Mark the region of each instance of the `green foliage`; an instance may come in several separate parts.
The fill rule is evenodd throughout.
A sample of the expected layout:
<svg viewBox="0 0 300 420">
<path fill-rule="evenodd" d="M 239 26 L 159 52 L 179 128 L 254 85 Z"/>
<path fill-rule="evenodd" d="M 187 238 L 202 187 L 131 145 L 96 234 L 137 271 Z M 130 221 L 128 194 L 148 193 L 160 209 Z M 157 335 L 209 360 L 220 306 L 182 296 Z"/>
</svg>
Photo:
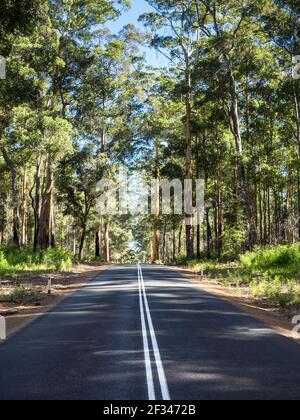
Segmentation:
<svg viewBox="0 0 300 420">
<path fill-rule="evenodd" d="M 174 262 L 177 265 L 184 266 L 188 266 L 191 261 L 184 255 L 180 255 L 182 256 L 177 257 Z"/>
<path fill-rule="evenodd" d="M 182 256 L 176 260 L 176 264 L 188 267 L 198 273 L 203 272 L 205 276 L 212 279 L 216 279 L 225 286 L 233 286 L 240 290 L 243 287 L 249 287 L 252 296 L 259 299 L 266 299 L 278 306 L 285 308 L 291 305 L 298 305 L 300 302 L 300 288 L 299 284 L 300 262 L 300 244 L 264 248 L 241 255 L 239 263 L 223 263 L 213 260 L 189 260 Z"/>
<path fill-rule="evenodd" d="M 238 258 L 241 253 L 242 253 L 245 243 L 245 234 L 244 230 L 237 227 L 233 227 L 235 228 L 227 228 L 223 234 L 222 236 L 223 246 L 223 254 L 224 258 L 231 260 Z"/>
<path fill-rule="evenodd" d="M 267 298 L 280 306 L 284 308 L 291 304 L 299 302 L 299 290 L 297 293 L 297 283 L 294 281 L 290 281 L 283 286 L 281 278 L 277 276 L 275 279 L 265 279 L 258 281 L 259 280 L 254 281 L 250 284 L 250 288 L 254 297 L 259 298 Z"/>
<path fill-rule="evenodd" d="M 255 276 L 273 279 L 279 275 L 285 284 L 299 273 L 299 249 L 295 247 L 267 249 L 244 255 L 241 260 L 241 267 L 228 267 L 220 262 L 236 260 L 248 245 L 293 242 L 298 234 L 299 206 L 297 193 L 299 168 L 295 127 L 300 126 L 299 109 L 295 109 L 300 87 L 288 77 L 292 56 L 300 51 L 297 1 L 223 1 L 179 2 L 164 0 L 147 0 L 154 9 L 141 18 L 152 34 L 143 36 L 130 24 L 116 36 L 103 27 L 106 21 L 116 18 L 130 3 L 126 0 L 80 0 L 76 1 L 2 0 L 0 6 L 0 54 L 7 57 L 7 79 L 0 82 L 0 227 L 3 239 L 11 240 L 12 231 L 32 226 L 38 217 L 47 225 L 34 231 L 46 236 L 38 245 L 47 248 L 61 225 L 60 237 L 55 242 L 72 249 L 82 239 L 80 253 L 90 253 L 93 248 L 95 232 L 103 231 L 103 224 L 96 209 L 98 180 L 104 176 L 111 179 L 120 162 L 134 166 L 150 178 L 159 174 L 163 178 L 184 180 L 187 167 L 187 137 L 193 138 L 191 154 L 193 177 L 206 179 L 204 226 L 200 228 L 202 253 L 212 257 L 218 256 L 219 262 L 195 261 L 180 257 L 177 262 L 199 271 L 205 268 L 209 275 L 250 284 Z M 171 259 L 179 248 L 179 233 L 184 217 L 159 217 L 155 230 L 151 217 L 136 222 L 115 218 L 108 219 L 112 258 L 116 261 L 135 261 L 135 250 L 146 262 L 149 258 L 152 231 L 160 230 L 161 241 L 166 241 L 160 259 Z M 18 250 L 6 251 L 0 257 L 0 270 L 12 273 L 37 267 L 52 267 L 56 270 L 71 267 L 71 257 L 52 251 L 36 255 L 24 248 Z M 168 59 L 169 68 L 157 70 L 145 66 L 137 45 L 146 39 Z M 56 232 L 49 232 L 49 213 L 54 214 Z M 180 234 L 181 250 L 185 239 L 183 228 Z M 190 135 L 186 136 L 186 121 L 190 126 Z M 187 101 L 191 109 L 189 122 Z"/>
<path fill-rule="evenodd" d="M 46 9 L 45 0 L 22 0 L 22 2 L 18 0 L 1 0 L 0 7 L 0 47 L 1 53 L 9 53 L 13 40 L 17 34 L 31 33 L 38 22 L 36 21 L 41 19 L 42 13 Z"/>
<path fill-rule="evenodd" d="M 74 258 L 70 253 L 65 250 L 57 248 L 53 249 L 49 249 L 48 251 L 42 253 L 41 256 L 40 260 L 42 264 L 45 264 L 50 266 L 54 265 L 56 270 L 59 271 L 67 271 L 71 269 L 73 265 L 73 258 Z"/>
<path fill-rule="evenodd" d="M 3 251 L 0 251 L 0 270 L 2 269 L 4 270 L 9 268 L 10 264 L 9 264 Z"/>
<path fill-rule="evenodd" d="M 252 272 L 258 271 L 259 272 L 266 273 L 274 277 L 277 275 L 282 275 L 287 279 L 297 275 L 300 271 L 300 245 L 286 245 L 282 246 L 266 248 L 242 255 L 240 259 L 243 266 L 247 268 Z"/>
<path fill-rule="evenodd" d="M 50 249 L 47 251 L 39 253 L 34 253 L 32 247 L 21 247 L 19 248 L 13 246 L 9 247 L 3 247 L 0 251 L 0 276 L 14 276 L 18 274 L 42 271 L 67 271 L 71 269 L 73 265 L 73 256 L 65 250 L 59 249 Z"/>
</svg>

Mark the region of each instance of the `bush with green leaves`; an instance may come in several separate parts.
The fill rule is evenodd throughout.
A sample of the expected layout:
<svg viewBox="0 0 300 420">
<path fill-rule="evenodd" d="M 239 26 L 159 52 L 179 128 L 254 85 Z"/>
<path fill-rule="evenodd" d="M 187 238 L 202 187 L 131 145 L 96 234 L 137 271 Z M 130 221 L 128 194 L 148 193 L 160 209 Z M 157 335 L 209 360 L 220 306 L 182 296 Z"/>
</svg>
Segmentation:
<svg viewBox="0 0 300 420">
<path fill-rule="evenodd" d="M 288 280 L 293 277 L 298 275 L 300 271 L 300 246 L 298 245 L 287 245 L 275 247 L 270 247 L 257 250 L 256 251 L 247 253 L 241 256 L 240 260 L 242 265 L 253 272 L 257 271 L 258 272 L 266 273 L 274 277 L 277 275 L 281 276 Z"/>
<path fill-rule="evenodd" d="M 20 273 L 38 271 L 67 271 L 71 269 L 73 265 L 73 256 L 65 250 L 59 249 L 50 249 L 46 251 L 34 253 L 33 249 L 30 247 L 19 247 L 9 246 L 0 248 L 0 275 L 5 276 L 13 276 Z"/>
<path fill-rule="evenodd" d="M 224 232 L 222 236 L 223 248 L 223 258 L 227 260 L 234 260 L 238 258 L 240 254 L 244 251 L 245 239 L 245 234 L 244 229 L 237 227 L 232 228 L 227 228 Z"/>
<path fill-rule="evenodd" d="M 293 245 L 282 245 L 275 247 L 270 247 L 258 248 L 252 252 L 248 252 L 242 255 L 239 262 L 234 262 L 223 264 L 216 260 L 188 260 L 183 257 L 176 260 L 177 264 L 185 265 L 196 272 L 204 271 L 205 277 L 216 279 L 225 286 L 229 286 L 236 285 L 237 287 L 246 286 L 250 288 L 251 293 L 255 298 L 266 299 L 281 307 L 285 307 L 300 303 L 300 289 L 299 285 L 300 267 L 300 244 Z M 232 242 L 227 251 L 232 253 Z"/>
<path fill-rule="evenodd" d="M 279 276 L 276 276 L 275 279 L 268 279 L 266 278 L 260 281 L 253 281 L 250 286 L 253 296 L 257 298 L 267 298 L 282 307 L 286 307 L 291 304 L 298 303 L 299 297 L 297 290 L 297 283 L 294 281 L 283 282 Z"/>
</svg>

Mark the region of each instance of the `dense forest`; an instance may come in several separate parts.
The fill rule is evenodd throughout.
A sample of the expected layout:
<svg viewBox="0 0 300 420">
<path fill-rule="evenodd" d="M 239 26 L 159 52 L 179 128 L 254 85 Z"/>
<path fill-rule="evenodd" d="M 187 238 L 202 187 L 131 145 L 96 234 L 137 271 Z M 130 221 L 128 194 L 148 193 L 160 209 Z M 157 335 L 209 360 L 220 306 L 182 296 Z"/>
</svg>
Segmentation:
<svg viewBox="0 0 300 420">
<path fill-rule="evenodd" d="M 145 28 L 142 32 L 133 25 L 127 25 L 118 33 L 111 33 L 106 26 L 130 7 L 128 0 L 2 0 L 0 6 L 0 51 L 3 72 L 0 82 L 0 244 L 4 251 L 12 247 L 38 254 L 54 249 L 76 255 L 78 259 L 97 259 L 101 261 L 131 262 L 137 259 L 154 262 L 181 259 L 234 259 L 240 254 L 262 246 L 297 243 L 300 239 L 300 85 L 296 66 L 300 52 L 300 4 L 294 0 L 147 0 L 153 11 L 139 17 Z M 203 223 L 197 227 L 184 215 L 169 214 L 100 216 L 97 210 L 98 184 L 103 177 L 115 179 L 118 169 L 124 165 L 131 171 L 143 171 L 145 178 L 205 180 L 205 211 Z M 156 49 L 166 64 L 159 68 L 150 67 L 142 53 L 145 46 Z"/>
</svg>

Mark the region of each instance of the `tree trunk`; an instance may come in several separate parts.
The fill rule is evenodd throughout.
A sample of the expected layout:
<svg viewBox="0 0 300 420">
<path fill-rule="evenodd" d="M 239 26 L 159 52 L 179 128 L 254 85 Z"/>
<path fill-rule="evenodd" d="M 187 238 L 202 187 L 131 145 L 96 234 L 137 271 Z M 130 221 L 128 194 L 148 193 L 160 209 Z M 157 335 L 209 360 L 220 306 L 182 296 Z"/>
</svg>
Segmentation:
<svg viewBox="0 0 300 420">
<path fill-rule="evenodd" d="M 200 260 L 201 256 L 201 234 L 200 217 L 199 210 L 201 209 L 197 209 L 197 238 L 196 242 L 197 242 L 196 246 L 197 250 L 196 249 L 197 255 L 197 259 Z M 196 171 L 197 179 L 200 179 L 200 169 L 199 162 L 200 158 L 199 153 L 199 138 L 197 134 L 196 139 Z"/>
<path fill-rule="evenodd" d="M 263 212 L 262 193 L 261 174 L 261 168 L 259 164 L 259 173 L 258 190 L 259 208 L 259 222 L 260 240 L 260 245 L 264 244 L 263 243 Z"/>
<path fill-rule="evenodd" d="M 172 259 L 174 263 L 176 259 L 176 225 L 174 222 L 173 230 L 172 247 Z"/>
<path fill-rule="evenodd" d="M 222 254 L 223 242 L 222 243 L 223 225 L 223 218 L 222 199 L 222 194 L 220 188 L 218 189 L 217 204 L 217 252 L 218 258 L 220 258 Z"/>
<path fill-rule="evenodd" d="M 47 163 L 46 184 L 42 199 L 41 212 L 39 220 L 38 235 L 38 247 L 42 250 L 46 250 L 51 246 L 52 238 L 52 233 L 51 229 L 52 225 L 52 203 L 53 181 L 53 177 L 52 160 L 49 154 Z"/>
<path fill-rule="evenodd" d="M 4 159 L 10 171 L 11 175 L 12 188 L 13 208 L 13 243 L 18 246 L 20 245 L 20 219 L 19 198 L 19 192 L 17 178 L 17 172 L 15 166 L 13 162 L 8 155 L 6 150 L 4 146 L 0 146 L 1 151 Z"/>
<path fill-rule="evenodd" d="M 7 221 L 7 194 L 6 192 L 2 192 L 0 196 L 0 228 L 1 232 L 0 237 L 0 244 L 3 245 L 4 245 L 5 241 L 5 232 Z"/>
<path fill-rule="evenodd" d="M 153 200 L 154 198 L 154 209 L 153 220 L 152 243 L 152 250 L 151 263 L 154 264 L 159 260 L 159 249 L 160 237 L 159 222 L 160 200 L 160 166 L 159 162 L 160 154 L 160 142 L 157 138 L 156 143 L 156 168 L 155 172 L 156 182 L 154 195 Z"/>
<path fill-rule="evenodd" d="M 164 226 L 163 235 L 162 254 L 163 262 L 167 261 L 166 260 L 166 237 L 167 233 L 166 230 L 166 226 Z"/>
<path fill-rule="evenodd" d="M 56 248 L 56 244 L 55 229 L 55 217 L 54 213 L 53 198 L 53 193 L 51 196 L 51 212 L 50 229 L 50 234 L 51 244 L 51 248 Z"/>
<path fill-rule="evenodd" d="M 76 235 L 74 232 L 73 241 L 72 247 L 73 249 L 73 255 L 76 255 Z"/>
<path fill-rule="evenodd" d="M 201 228 L 199 224 L 197 226 L 197 259 L 200 260 L 201 258 Z"/>
<path fill-rule="evenodd" d="M 104 253 L 105 261 L 106 263 L 110 263 L 110 228 L 109 221 L 106 217 L 106 219 L 104 223 Z"/>
<path fill-rule="evenodd" d="M 22 222 L 22 237 L 21 242 L 23 246 L 27 245 L 27 196 L 26 192 L 27 186 L 27 170 L 25 167 L 23 176 L 22 193 L 22 202 L 21 206 Z"/>
<path fill-rule="evenodd" d="M 268 244 L 271 244 L 272 240 L 272 231 L 271 214 L 271 202 L 270 191 L 270 187 L 268 187 L 267 193 L 267 197 L 268 215 Z"/>
<path fill-rule="evenodd" d="M 100 252 L 101 247 L 100 244 L 100 236 L 99 229 L 96 229 L 95 234 L 95 258 L 98 259 L 101 257 Z"/>
<path fill-rule="evenodd" d="M 206 217 L 206 240 L 207 248 L 206 250 L 207 258 L 211 258 L 211 248 L 212 232 L 210 222 L 210 215 L 209 217 L 210 210 L 207 206 L 206 209 L 205 213 Z M 206 192 L 208 189 L 208 176 L 207 167 L 205 170 L 205 182 Z"/>
<path fill-rule="evenodd" d="M 211 259 L 211 246 L 212 232 L 210 224 L 209 213 L 209 208 L 207 208 L 206 211 L 206 221 L 207 231 L 206 235 L 208 236 L 206 238 L 207 242 L 207 258 Z"/>
<path fill-rule="evenodd" d="M 35 196 L 33 202 L 33 208 L 35 217 L 34 224 L 35 222 L 34 235 L 34 252 L 38 251 L 37 250 L 38 242 L 39 222 L 41 211 L 41 168 L 42 158 L 40 155 L 39 157 L 36 164 L 35 185 Z"/>
<path fill-rule="evenodd" d="M 82 260 L 83 252 L 84 245 L 86 236 L 86 225 L 85 223 L 82 227 L 82 231 L 81 235 L 79 248 L 79 252 L 78 257 L 80 262 Z"/>
<path fill-rule="evenodd" d="M 217 188 L 216 211 L 216 249 L 218 257 L 219 258 L 221 257 L 222 253 L 222 249 L 223 245 L 222 241 L 223 227 L 223 210 L 222 189 L 221 191 L 222 183 L 222 177 L 221 162 L 220 164 L 221 158 L 221 153 L 219 145 L 218 144 L 217 159 Z M 218 138 L 219 137 L 218 132 L 218 127 L 216 127 L 216 137 Z"/>
<path fill-rule="evenodd" d="M 180 226 L 178 240 L 178 256 L 181 256 L 182 250 L 182 237 L 183 225 L 181 224 Z"/>
<path fill-rule="evenodd" d="M 296 118 L 297 134 L 296 132 L 297 140 L 297 150 L 298 154 L 297 175 L 297 190 L 298 212 L 298 238 L 300 241 L 300 95 L 298 91 L 298 89 L 296 85 L 294 85 L 295 108 L 296 112 Z"/>
<path fill-rule="evenodd" d="M 186 180 L 193 180 L 192 165 L 192 142 L 191 123 L 192 111 L 191 107 L 192 91 L 192 81 L 188 63 L 187 61 L 186 84 L 187 88 L 186 101 Z M 186 230 L 186 248 L 187 258 L 191 259 L 194 258 L 194 237 L 193 214 L 185 214 Z"/>
<path fill-rule="evenodd" d="M 252 213 L 250 201 L 250 196 L 247 188 L 246 177 L 246 172 L 244 162 L 244 157 L 240 124 L 239 116 L 238 97 L 236 85 L 236 81 L 234 76 L 229 57 L 225 54 L 225 60 L 228 66 L 230 90 L 231 98 L 231 107 L 232 131 L 235 139 L 237 156 L 237 174 L 239 183 L 240 197 L 243 206 L 244 212 L 244 218 L 246 227 L 247 237 L 247 246 L 250 250 L 253 246 L 255 241 L 255 233 L 253 227 Z"/>
<path fill-rule="evenodd" d="M 229 114 L 231 120 L 230 127 L 235 139 L 237 156 L 237 175 L 239 183 L 239 196 L 243 206 L 244 218 L 247 236 L 247 242 L 248 248 L 252 248 L 254 240 L 253 224 L 250 197 L 247 190 L 246 175 L 244 160 L 242 138 L 240 126 L 239 112 L 238 95 L 236 81 L 233 70 L 231 61 L 222 38 L 222 31 L 220 30 L 220 26 L 218 22 L 218 14 L 214 3 L 212 16 L 214 24 L 214 28 L 218 37 L 220 38 L 220 51 L 222 54 L 228 73 L 229 84 L 231 100 L 230 115 Z"/>
</svg>

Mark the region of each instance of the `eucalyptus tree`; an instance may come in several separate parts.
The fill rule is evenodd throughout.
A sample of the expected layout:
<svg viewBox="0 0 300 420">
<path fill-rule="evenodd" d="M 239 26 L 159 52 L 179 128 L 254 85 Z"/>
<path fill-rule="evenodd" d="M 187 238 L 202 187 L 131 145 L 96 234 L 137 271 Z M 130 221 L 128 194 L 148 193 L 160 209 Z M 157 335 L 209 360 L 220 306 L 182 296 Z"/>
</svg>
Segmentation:
<svg viewBox="0 0 300 420">
<path fill-rule="evenodd" d="M 297 72 L 291 69 L 299 64 L 300 50 L 300 6 L 298 1 L 290 0 L 285 1 L 279 0 L 273 1 L 268 1 L 261 19 L 264 24 L 264 28 L 271 41 L 278 46 L 278 52 L 277 61 L 281 64 L 282 70 L 286 78 L 284 94 L 291 99 L 287 103 L 294 107 L 294 117 L 292 123 L 293 129 L 292 134 L 295 139 L 297 150 L 297 179 L 298 222 L 298 237 L 300 240 L 300 81 Z"/>
<path fill-rule="evenodd" d="M 98 183 L 103 176 L 106 162 L 103 161 L 104 157 L 98 156 L 93 144 L 87 145 L 83 148 L 77 146 L 73 153 L 61 160 L 59 168 L 58 175 L 56 182 L 59 193 L 58 198 L 63 207 L 64 214 L 72 216 L 76 227 L 81 228 L 78 256 L 81 261 L 85 241 L 88 230 L 92 223 L 96 205 L 96 201 L 99 196 L 99 192 L 97 188 Z"/>
<path fill-rule="evenodd" d="M 76 129 L 83 139 L 87 139 L 95 145 L 98 156 L 107 159 L 107 170 L 103 174 L 106 178 L 110 177 L 111 168 L 121 163 L 126 164 L 126 160 L 132 158 L 133 145 L 136 137 L 136 122 L 138 110 L 140 105 L 139 94 L 141 89 L 140 85 L 143 75 L 141 68 L 143 59 L 137 48 L 137 44 L 140 40 L 140 36 L 133 27 L 127 26 L 117 35 L 113 35 L 108 30 L 98 31 L 94 45 L 90 52 L 90 58 L 88 70 L 81 76 L 81 83 L 76 90 L 75 99 L 71 107 Z M 102 221 L 104 244 L 105 261 L 110 262 L 110 223 L 112 218 L 108 215 L 103 215 Z M 97 221 L 95 218 L 95 228 L 96 244 L 100 243 L 99 238 L 100 215 Z M 96 245 L 98 250 L 101 245 Z"/>
<path fill-rule="evenodd" d="M 42 23 L 45 17 L 45 6 L 43 1 L 39 0 L 25 0 L 22 4 L 18 1 L 12 0 L 3 0 L 0 5 L 0 55 L 5 61 L 7 75 L 5 80 L 0 80 L 0 146 L 1 152 L 11 174 L 11 179 L 13 203 L 13 240 L 16 245 L 20 245 L 20 227 L 19 204 L 19 195 L 17 181 L 17 170 L 12 158 L 4 142 L 5 131 L 8 127 L 13 113 L 12 111 L 13 107 L 32 100 L 36 93 L 32 82 L 22 69 L 23 61 L 19 62 L 15 58 L 11 57 L 11 52 L 15 43 L 20 42 L 34 31 L 38 25 Z"/>
<path fill-rule="evenodd" d="M 116 5 L 108 1 L 97 2 L 93 1 L 82 1 L 76 2 L 67 0 L 62 2 L 50 1 L 49 6 L 49 18 L 46 26 L 41 28 L 34 41 L 37 49 L 33 54 L 39 87 L 41 94 L 40 110 L 44 116 L 44 121 L 49 121 L 57 119 L 58 124 L 75 124 L 73 113 L 74 103 L 76 99 L 78 89 L 84 82 L 85 73 L 89 71 L 92 58 L 92 51 L 98 35 L 98 26 L 119 15 L 119 10 Z M 52 149 L 46 147 L 41 152 L 36 165 L 36 212 L 38 220 L 37 227 L 37 245 L 42 249 L 48 248 L 51 243 L 51 232 L 49 228 L 49 216 L 52 212 L 53 194 L 53 177 L 55 162 L 59 155 Z M 47 181 L 43 192 L 40 189 L 40 167 L 45 163 Z M 44 142 L 48 143 L 52 136 L 51 131 L 46 126 L 43 132 Z M 120 6 L 126 6 L 128 1 L 119 1 Z M 64 153 L 63 146 L 60 152 Z M 37 54 L 37 50 L 43 54 Z"/>
<path fill-rule="evenodd" d="M 10 52 L 16 37 L 30 34 L 42 20 L 45 16 L 46 9 L 44 0 L 25 0 L 21 2 L 17 0 L 2 0 L 0 6 L 0 55 L 7 57 Z"/>
<path fill-rule="evenodd" d="M 228 119 L 228 125 L 235 141 L 237 176 L 239 187 L 239 198 L 244 211 L 244 222 L 246 227 L 247 237 L 247 243 L 251 248 L 256 240 L 256 236 L 255 227 L 253 222 L 254 218 L 251 205 L 251 195 L 248 190 L 245 146 L 243 136 L 244 131 L 241 106 L 240 85 L 239 74 L 241 66 L 242 60 L 247 60 L 244 53 L 248 48 L 248 53 L 252 54 L 254 45 L 263 45 L 264 40 L 260 36 L 261 26 L 257 18 L 262 11 L 264 2 L 242 1 L 244 2 L 234 0 L 227 2 L 211 0 L 205 0 L 203 1 L 196 1 L 198 18 L 199 29 L 205 36 L 208 43 L 208 48 L 210 53 L 215 52 L 214 64 L 220 84 L 225 86 L 223 99 Z"/>
<path fill-rule="evenodd" d="M 185 161 L 184 154 L 185 150 L 182 132 L 182 119 L 185 114 L 185 105 L 174 94 L 176 83 L 176 77 L 161 69 L 149 69 L 149 72 L 143 81 L 144 99 L 139 115 L 139 131 L 138 142 L 135 148 L 135 153 L 138 157 L 134 163 L 134 169 L 144 174 L 148 183 L 154 187 L 156 192 L 152 191 L 151 208 L 152 215 L 140 216 L 140 222 L 143 228 L 139 232 L 148 226 L 148 230 L 144 232 L 146 238 L 152 237 L 148 242 L 148 259 L 153 263 L 162 260 L 166 243 L 166 238 L 169 228 L 173 231 L 172 239 L 173 253 L 179 249 L 173 245 L 177 239 L 176 234 L 182 224 L 182 215 L 174 215 L 172 211 L 167 215 L 161 216 L 161 199 L 160 195 L 161 181 L 169 179 L 171 181 L 175 178 L 183 182 L 185 177 Z M 141 249 L 145 249 L 145 240 L 142 240 Z M 140 243 L 140 233 L 137 239 Z M 155 185 L 151 184 L 155 179 Z"/>
<path fill-rule="evenodd" d="M 196 46 L 199 41 L 200 33 L 196 25 L 197 21 L 197 8 L 193 1 L 155 0 L 148 0 L 148 2 L 153 8 L 154 12 L 144 14 L 141 18 L 154 35 L 150 44 L 163 54 L 169 61 L 171 66 L 177 69 L 178 73 L 178 79 L 182 81 L 183 85 L 183 94 L 185 98 L 185 136 L 186 150 L 185 154 L 186 166 L 186 178 L 191 180 L 193 175 L 192 164 L 192 131 L 191 124 L 193 108 L 193 99 L 192 95 L 193 83 L 192 75 L 193 65 L 196 55 Z M 192 258 L 194 255 L 194 239 L 193 216 L 186 214 L 186 248 L 188 257 Z"/>
</svg>

